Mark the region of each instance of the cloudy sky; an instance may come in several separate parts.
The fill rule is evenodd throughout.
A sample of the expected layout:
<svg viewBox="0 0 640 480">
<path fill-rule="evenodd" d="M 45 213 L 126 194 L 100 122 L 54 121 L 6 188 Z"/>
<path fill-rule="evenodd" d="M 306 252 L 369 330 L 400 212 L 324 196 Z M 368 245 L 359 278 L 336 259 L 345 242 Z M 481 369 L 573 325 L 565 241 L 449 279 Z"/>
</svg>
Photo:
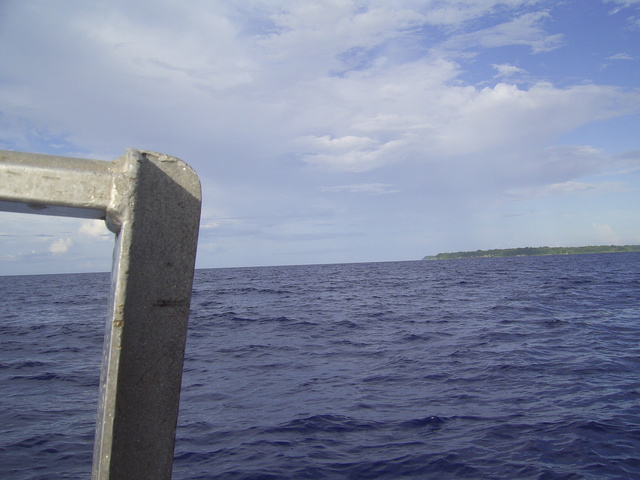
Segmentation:
<svg viewBox="0 0 640 480">
<path fill-rule="evenodd" d="M 171 0 L 115 0 L 107 2 L 28 0 L 0 1 L 0 149 L 108 160 L 119 157 L 128 146 L 179 156 L 194 167 L 201 179 L 204 199 L 197 267 L 213 267 L 409 260 L 440 252 L 510 247 L 640 243 L 640 0 Z M 109 271 L 113 238 L 101 222 L 0 213 L 0 274 Z"/>
</svg>

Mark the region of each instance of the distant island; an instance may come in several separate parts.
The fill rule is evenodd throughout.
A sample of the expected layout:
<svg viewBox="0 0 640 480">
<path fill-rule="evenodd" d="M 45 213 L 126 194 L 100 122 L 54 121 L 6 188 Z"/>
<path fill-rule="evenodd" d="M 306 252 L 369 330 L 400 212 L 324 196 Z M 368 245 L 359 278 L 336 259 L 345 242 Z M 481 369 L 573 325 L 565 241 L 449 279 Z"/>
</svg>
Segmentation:
<svg viewBox="0 0 640 480">
<path fill-rule="evenodd" d="M 626 245 L 622 246 L 614 245 L 605 245 L 603 246 L 561 247 L 531 247 L 500 249 L 483 250 L 443 253 L 431 256 L 425 256 L 422 260 L 437 260 L 452 259 L 475 258 L 491 258 L 502 257 L 525 256 L 552 255 L 584 254 L 603 253 L 640 252 L 640 245 Z"/>
</svg>

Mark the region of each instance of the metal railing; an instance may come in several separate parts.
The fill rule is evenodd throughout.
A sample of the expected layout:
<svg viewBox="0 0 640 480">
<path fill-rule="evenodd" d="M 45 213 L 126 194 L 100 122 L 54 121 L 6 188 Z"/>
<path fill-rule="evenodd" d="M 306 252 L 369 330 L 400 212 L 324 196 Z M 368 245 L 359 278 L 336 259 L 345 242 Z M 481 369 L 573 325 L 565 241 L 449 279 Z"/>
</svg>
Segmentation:
<svg viewBox="0 0 640 480">
<path fill-rule="evenodd" d="M 92 476 L 92 480 L 149 479 L 157 480 L 171 478 L 186 334 L 191 296 L 201 204 L 200 183 L 196 174 L 187 164 L 176 158 L 152 152 L 130 149 L 121 158 L 108 162 L 5 151 L 0 151 L 0 210 L 15 212 L 104 219 L 109 229 L 116 234 L 109 309 L 104 344 Z"/>
</svg>

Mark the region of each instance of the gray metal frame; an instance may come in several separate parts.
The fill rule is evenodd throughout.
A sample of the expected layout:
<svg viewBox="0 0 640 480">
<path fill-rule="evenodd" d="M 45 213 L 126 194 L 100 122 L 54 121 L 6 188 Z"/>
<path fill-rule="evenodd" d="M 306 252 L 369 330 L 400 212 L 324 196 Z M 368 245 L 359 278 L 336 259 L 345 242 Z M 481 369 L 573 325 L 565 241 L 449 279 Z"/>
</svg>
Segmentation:
<svg viewBox="0 0 640 480">
<path fill-rule="evenodd" d="M 105 333 L 92 480 L 137 479 L 170 479 L 171 475 L 185 344 L 195 260 L 201 202 L 200 182 L 194 171 L 179 159 L 158 153 L 129 149 L 125 155 L 112 162 L 107 162 L 4 151 L 0 151 L 0 210 L 16 212 L 104 219 L 109 229 L 116 234 L 109 311 Z"/>
</svg>

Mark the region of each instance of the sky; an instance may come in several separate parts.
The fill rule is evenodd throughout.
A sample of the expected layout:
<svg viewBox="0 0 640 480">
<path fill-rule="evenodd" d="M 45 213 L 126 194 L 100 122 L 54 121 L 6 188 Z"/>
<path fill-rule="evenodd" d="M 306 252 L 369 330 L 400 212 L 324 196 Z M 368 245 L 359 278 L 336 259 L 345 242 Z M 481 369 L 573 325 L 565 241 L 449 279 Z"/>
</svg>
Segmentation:
<svg viewBox="0 0 640 480">
<path fill-rule="evenodd" d="M 202 183 L 203 203 L 197 268 L 413 260 L 442 252 L 513 247 L 640 244 L 640 0 L 188 0 L 113 0 L 105 3 L 80 0 L 0 0 L 0 149 L 112 161 L 131 147 L 160 152 L 181 158 L 196 170 Z M 0 275 L 110 271 L 114 239 L 103 222 L 0 212 Z"/>
</svg>

